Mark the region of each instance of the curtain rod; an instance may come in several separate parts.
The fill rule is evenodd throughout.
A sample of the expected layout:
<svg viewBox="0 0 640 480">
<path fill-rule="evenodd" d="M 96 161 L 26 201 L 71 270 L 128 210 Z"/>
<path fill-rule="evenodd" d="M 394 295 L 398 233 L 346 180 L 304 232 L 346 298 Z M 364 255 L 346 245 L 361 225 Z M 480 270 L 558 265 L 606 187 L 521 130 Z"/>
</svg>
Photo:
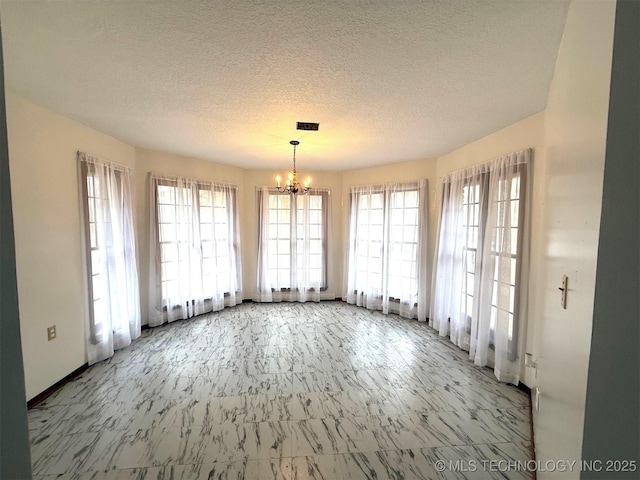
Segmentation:
<svg viewBox="0 0 640 480">
<path fill-rule="evenodd" d="M 367 184 L 353 185 L 348 186 L 349 189 L 356 188 L 363 188 L 365 187 L 376 188 L 376 187 L 384 189 L 390 186 L 398 186 L 403 187 L 401 186 L 409 187 L 415 185 L 419 185 L 420 181 L 424 181 L 428 184 L 428 179 L 424 178 L 419 179 L 395 182 Z"/>
<path fill-rule="evenodd" d="M 126 165 L 111 161 L 89 153 L 77 150 L 76 154 L 78 159 L 82 161 L 93 161 L 94 163 L 97 161 L 115 168 L 132 172 L 132 168 Z M 84 160 L 79 157 L 83 156 L 87 157 Z"/>
<path fill-rule="evenodd" d="M 493 162 L 499 159 L 512 155 L 517 155 L 526 153 L 528 152 L 532 157 L 533 151 L 533 147 L 523 149 L 519 150 L 495 157 L 493 159 L 480 163 L 471 165 L 452 171 L 446 173 L 439 177 L 440 179 L 444 178 L 449 175 L 454 174 L 465 171 L 472 168 L 477 168 L 487 166 Z"/>
<path fill-rule="evenodd" d="M 236 189 L 240 188 L 237 185 L 229 183 L 223 182 L 217 182 L 215 181 L 198 179 L 189 177 L 179 176 L 160 174 L 152 172 L 148 172 L 148 176 L 151 178 L 155 178 L 161 180 L 173 180 L 171 181 L 182 180 L 202 184 L 232 188 Z"/>
</svg>

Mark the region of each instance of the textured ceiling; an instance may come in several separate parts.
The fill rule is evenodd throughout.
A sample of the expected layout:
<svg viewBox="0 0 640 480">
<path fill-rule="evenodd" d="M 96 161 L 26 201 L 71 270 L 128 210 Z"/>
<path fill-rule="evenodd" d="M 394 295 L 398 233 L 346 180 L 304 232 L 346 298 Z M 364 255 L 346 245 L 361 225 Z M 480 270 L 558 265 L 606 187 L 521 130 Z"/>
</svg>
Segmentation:
<svg viewBox="0 0 640 480">
<path fill-rule="evenodd" d="M 279 168 L 291 165 L 290 139 L 300 139 L 297 155 L 300 169 L 336 170 L 425 158 L 443 154 L 539 111 L 545 106 L 568 6 L 566 1 L 447 0 L 439 1 L 261 1 L 4 1 L 0 3 L 7 87 L 28 99 L 130 144 L 244 167 Z M 319 132 L 296 132 L 295 121 L 320 122 Z"/>
</svg>

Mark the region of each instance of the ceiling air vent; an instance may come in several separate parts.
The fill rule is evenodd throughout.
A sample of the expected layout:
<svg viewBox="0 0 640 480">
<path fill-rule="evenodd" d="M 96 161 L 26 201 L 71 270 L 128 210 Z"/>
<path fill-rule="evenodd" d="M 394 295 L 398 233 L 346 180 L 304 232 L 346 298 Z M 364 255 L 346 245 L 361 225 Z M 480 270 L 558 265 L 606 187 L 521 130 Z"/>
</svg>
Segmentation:
<svg viewBox="0 0 640 480">
<path fill-rule="evenodd" d="M 297 122 L 297 130 L 318 131 L 319 129 L 319 123 L 305 122 Z"/>
</svg>

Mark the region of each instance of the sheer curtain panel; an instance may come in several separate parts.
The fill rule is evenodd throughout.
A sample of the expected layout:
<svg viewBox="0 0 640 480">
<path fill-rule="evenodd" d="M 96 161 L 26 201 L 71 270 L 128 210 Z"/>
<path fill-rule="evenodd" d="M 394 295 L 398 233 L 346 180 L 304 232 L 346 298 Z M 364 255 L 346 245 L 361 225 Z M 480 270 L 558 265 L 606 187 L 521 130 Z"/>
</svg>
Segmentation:
<svg viewBox="0 0 640 480">
<path fill-rule="evenodd" d="M 131 170 L 126 167 L 111 163 L 82 152 L 78 152 L 80 179 L 81 204 L 86 256 L 88 307 L 87 349 L 89 365 L 111 357 L 115 351 L 131 344 L 141 334 L 139 292 L 132 207 Z"/>
<path fill-rule="evenodd" d="M 257 189 L 259 231 L 257 285 L 253 300 L 263 302 L 296 301 L 301 302 L 334 299 L 335 295 L 328 281 L 331 217 L 330 190 L 321 188 L 311 188 L 307 195 L 293 195 L 264 187 Z"/>
<path fill-rule="evenodd" d="M 149 325 L 154 326 L 222 309 L 242 302 L 240 249 L 237 186 L 179 177 L 168 177 L 150 174 L 150 245 L 149 298 L 150 312 Z"/>
<path fill-rule="evenodd" d="M 426 321 L 428 308 L 426 294 L 428 287 L 427 262 L 427 202 L 428 192 L 426 179 L 413 182 L 351 187 L 350 191 L 348 256 L 345 280 L 346 292 L 342 300 L 371 309 L 380 310 L 384 313 L 396 313 L 404 317 Z"/>
<path fill-rule="evenodd" d="M 526 325 L 526 299 L 528 272 L 528 187 L 531 150 L 523 150 L 496 159 L 491 162 L 448 174 L 443 178 L 430 317 L 430 324 L 443 336 L 449 336 L 452 342 L 467 351 L 476 365 L 493 367 L 496 376 L 500 381 L 518 384 L 521 366 L 521 352 Z"/>
</svg>

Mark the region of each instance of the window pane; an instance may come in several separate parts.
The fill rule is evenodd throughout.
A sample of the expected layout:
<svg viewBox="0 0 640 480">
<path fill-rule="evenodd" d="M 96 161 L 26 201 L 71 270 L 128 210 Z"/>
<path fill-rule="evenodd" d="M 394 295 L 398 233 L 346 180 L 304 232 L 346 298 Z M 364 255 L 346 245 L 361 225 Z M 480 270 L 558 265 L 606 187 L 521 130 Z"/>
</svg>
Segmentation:
<svg viewBox="0 0 640 480">
<path fill-rule="evenodd" d="M 322 237 L 322 229 L 320 225 L 311 225 L 309 228 L 309 238 L 318 239 Z"/>
<path fill-rule="evenodd" d="M 175 187 L 159 185 L 158 188 L 158 203 L 163 204 L 175 204 Z"/>
<path fill-rule="evenodd" d="M 472 316 L 473 312 L 473 296 L 471 295 L 467 295 L 465 296 L 466 300 L 466 312 L 465 310 L 466 315 L 471 316 Z"/>
<path fill-rule="evenodd" d="M 515 227 L 510 229 L 510 253 L 515 254 L 519 253 L 518 252 L 518 229 L 519 228 Z"/>
<path fill-rule="evenodd" d="M 321 224 L 322 221 L 321 216 L 321 212 L 317 210 L 310 210 L 309 213 L 309 223 L 312 224 Z"/>
<path fill-rule="evenodd" d="M 290 241 L 288 240 L 279 240 L 278 239 L 277 244 L 278 253 L 289 253 L 291 245 Z"/>
<path fill-rule="evenodd" d="M 201 239 L 204 240 L 213 240 L 213 225 L 210 223 L 201 223 L 200 226 L 200 231 Z"/>
<path fill-rule="evenodd" d="M 511 190 L 511 199 L 519 199 L 520 197 L 520 176 L 518 175 L 512 179 Z"/>
<path fill-rule="evenodd" d="M 410 207 L 417 208 L 419 205 L 419 193 L 416 189 L 412 191 L 408 191 L 404 193 L 404 207 L 407 208 L 412 208 Z"/>
<path fill-rule="evenodd" d="M 212 200 L 211 191 L 207 190 L 200 189 L 199 192 L 199 198 L 200 206 L 203 207 L 210 207 L 212 204 Z"/>
<path fill-rule="evenodd" d="M 310 202 L 309 207 L 313 209 L 316 209 L 321 210 L 322 208 L 322 197 L 318 195 L 313 195 L 309 198 Z"/>
<path fill-rule="evenodd" d="M 170 244 L 161 244 L 161 258 L 165 261 L 178 261 L 178 246 L 174 242 Z"/>
<path fill-rule="evenodd" d="M 96 248 L 98 247 L 98 243 L 96 225 L 97 224 L 93 223 L 89 225 L 90 233 L 90 247 L 92 248 Z"/>
<path fill-rule="evenodd" d="M 280 224 L 275 226 L 277 226 L 277 232 L 275 237 L 280 238 L 289 238 L 290 236 L 290 232 L 291 228 L 289 224 Z"/>
<path fill-rule="evenodd" d="M 208 259 L 213 257 L 214 255 L 214 242 L 209 240 L 210 241 L 203 241 L 201 245 L 202 251 L 202 258 L 204 259 Z"/>
<path fill-rule="evenodd" d="M 277 211 L 277 219 L 278 223 L 290 224 L 290 211 L 288 210 L 282 210 L 282 209 Z"/>
<path fill-rule="evenodd" d="M 177 234 L 176 230 L 177 224 L 160 224 L 159 226 L 160 242 L 173 242 L 177 241 Z"/>
<path fill-rule="evenodd" d="M 214 220 L 213 215 L 213 210 L 215 210 L 211 207 L 200 206 L 200 222 L 203 223 L 213 223 Z"/>
</svg>

